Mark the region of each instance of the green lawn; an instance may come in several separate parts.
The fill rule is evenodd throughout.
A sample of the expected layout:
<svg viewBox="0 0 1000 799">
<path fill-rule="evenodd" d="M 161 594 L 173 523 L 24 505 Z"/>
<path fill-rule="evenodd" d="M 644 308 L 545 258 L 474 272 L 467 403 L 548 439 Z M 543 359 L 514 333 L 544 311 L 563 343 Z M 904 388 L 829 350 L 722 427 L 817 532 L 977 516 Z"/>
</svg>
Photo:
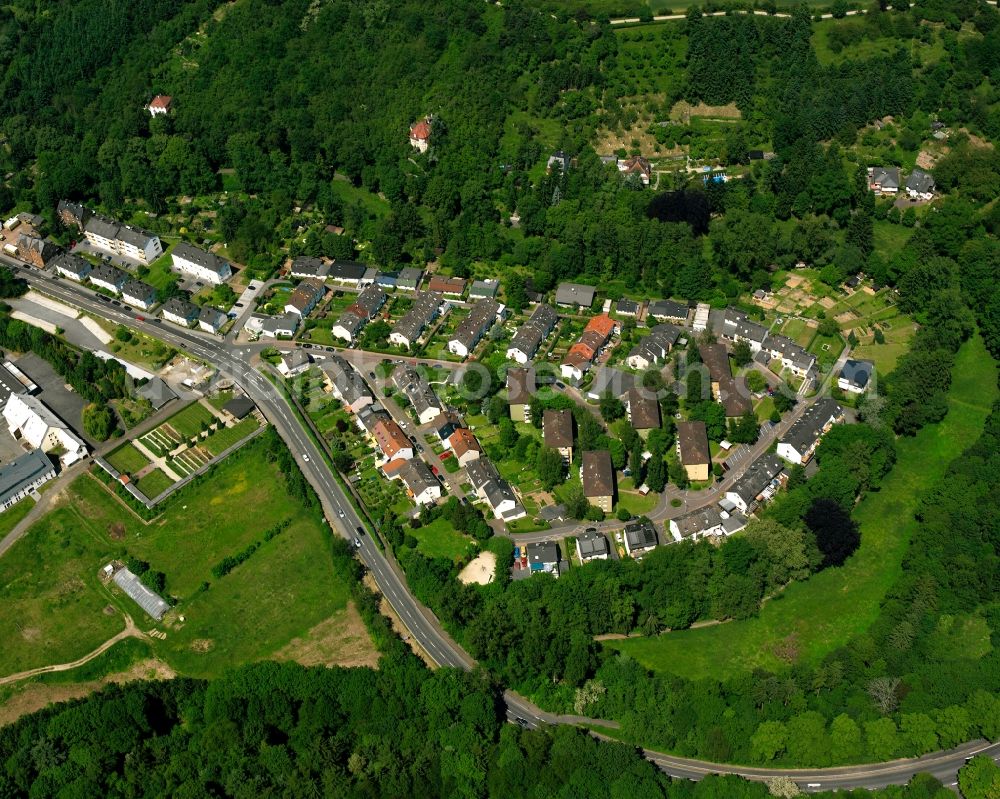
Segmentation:
<svg viewBox="0 0 1000 799">
<path fill-rule="evenodd" d="M 862 532 L 862 547 L 842 568 L 826 570 L 804 582 L 791 585 L 777 599 L 766 604 L 757 618 L 646 638 L 606 642 L 606 646 L 629 653 L 646 666 L 696 679 L 708 674 L 723 678 L 758 667 L 774 669 L 783 665 L 773 654 L 775 645 L 794 636 L 803 660 L 814 661 L 868 628 L 875 619 L 885 593 L 901 574 L 901 561 L 916 525 L 913 515 L 920 497 L 941 478 L 950 463 L 978 438 L 996 393 L 996 367 L 978 336 L 963 346 L 956 360 L 947 416 L 942 423 L 924 429 L 915 437 L 898 440 L 898 461 L 879 492 L 868 495 L 854 512 Z"/>
<path fill-rule="evenodd" d="M 405 531 L 414 536 L 418 542 L 417 548 L 428 557 L 440 557 L 455 560 L 466 554 L 472 545 L 471 538 L 459 532 L 444 518 L 438 518 L 431 523 L 414 530 L 409 529 Z"/>
<path fill-rule="evenodd" d="M 35 504 L 34 500 L 29 497 L 26 497 L 10 508 L 0 512 L 0 538 L 4 537 L 13 530 L 16 525 L 24 518 Z"/>
<path fill-rule="evenodd" d="M 206 422 L 210 424 L 218 420 L 204 405 L 196 401 L 187 406 L 164 422 L 164 424 L 168 424 L 184 439 L 188 439 L 202 432 L 202 423 Z"/>
<path fill-rule="evenodd" d="M 92 526 L 85 510 L 74 503 L 64 503 L 34 524 L 29 532 L 0 559 L 0 626 L 0 675 L 7 675 L 40 666 L 71 661 L 91 651 L 124 627 L 121 614 L 108 615 L 102 611 L 112 600 L 102 587 L 97 574 L 116 548 L 104 532 Z M 102 490 L 90 477 L 82 476 L 73 485 L 87 482 Z"/>
<path fill-rule="evenodd" d="M 107 456 L 106 460 L 116 469 L 120 472 L 127 474 L 134 474 L 149 464 L 149 459 L 142 453 L 130 442 L 115 450 Z"/>
<path fill-rule="evenodd" d="M 223 427 L 209 435 L 201 444 L 214 458 L 259 428 L 260 424 L 256 418 L 251 416 L 239 422 L 231 428 Z"/>
<path fill-rule="evenodd" d="M 148 499 L 154 499 L 171 486 L 174 481 L 169 478 L 161 469 L 157 468 L 147 474 L 137 482 L 136 486 Z"/>
<path fill-rule="evenodd" d="M 154 652 L 179 672 L 194 676 L 210 676 L 241 663 L 270 657 L 293 639 L 305 636 L 312 627 L 344 610 L 350 592 L 330 568 L 327 533 L 320 521 L 285 491 L 277 465 L 266 461 L 261 451 L 252 445 L 217 466 L 211 477 L 184 489 L 163 515 L 148 525 L 138 520 L 96 480 L 84 474 L 71 485 L 71 500 L 36 522 L 29 534 L 0 560 L 0 641 L 0 675 L 41 665 L 69 661 L 89 652 L 122 628 L 121 615 L 106 615 L 102 608 L 113 603 L 128 611 L 144 631 L 154 624 L 128 599 L 108 593 L 97 578 L 100 567 L 126 550 L 167 575 L 167 593 L 178 598 L 177 612 L 186 616 L 183 624 L 176 617 L 161 626 L 168 638 L 153 641 Z M 287 518 L 292 522 L 282 534 L 265 543 L 247 561 L 219 580 L 210 574 L 213 564 L 263 538 L 265 531 Z M 116 525 L 124 526 L 124 540 L 112 540 L 108 532 Z"/>
</svg>

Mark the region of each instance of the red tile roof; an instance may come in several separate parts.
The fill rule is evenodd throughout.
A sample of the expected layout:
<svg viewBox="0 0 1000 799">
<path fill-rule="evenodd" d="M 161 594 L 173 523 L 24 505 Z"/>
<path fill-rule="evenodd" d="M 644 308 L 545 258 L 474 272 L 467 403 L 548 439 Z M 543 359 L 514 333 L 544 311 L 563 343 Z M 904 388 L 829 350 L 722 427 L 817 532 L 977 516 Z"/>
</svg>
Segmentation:
<svg viewBox="0 0 1000 799">
<path fill-rule="evenodd" d="M 393 458 L 398 452 L 412 446 L 411 442 L 395 421 L 379 421 L 373 429 L 373 434 L 382 452 L 389 458 Z"/>
<path fill-rule="evenodd" d="M 615 327 L 616 322 L 607 315 L 600 315 L 592 318 L 587 324 L 584 332 L 596 332 L 606 339 L 610 337 Z"/>
<path fill-rule="evenodd" d="M 156 108 L 169 109 L 172 101 L 172 97 L 167 95 L 156 95 L 150 103 L 149 108 Z"/>
<path fill-rule="evenodd" d="M 427 119 L 422 119 L 411 126 L 410 131 L 411 138 L 422 140 L 429 140 L 431 133 L 431 125 Z"/>
<path fill-rule="evenodd" d="M 449 439 L 449 443 L 457 459 L 460 458 L 469 451 L 482 451 L 479 443 L 472 431 L 467 428 L 459 428 L 453 432 Z"/>
</svg>

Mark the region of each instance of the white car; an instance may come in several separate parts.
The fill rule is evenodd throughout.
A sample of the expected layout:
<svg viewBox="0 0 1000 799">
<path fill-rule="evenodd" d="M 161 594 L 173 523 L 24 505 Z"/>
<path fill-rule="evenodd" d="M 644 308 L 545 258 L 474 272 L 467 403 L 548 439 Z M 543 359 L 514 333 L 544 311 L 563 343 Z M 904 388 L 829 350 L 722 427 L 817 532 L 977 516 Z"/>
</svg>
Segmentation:
<svg viewBox="0 0 1000 799">
<path fill-rule="evenodd" d="M 310 460 L 308 454 L 304 453 L 303 453 L 302 457 L 304 462 L 308 463 Z"/>
<path fill-rule="evenodd" d="M 615 532 L 615 538 L 616 542 L 621 543 L 623 543 L 623 536 L 621 532 L 617 532 L 616 534 Z"/>
<path fill-rule="evenodd" d="M 340 518 L 344 518 L 345 516 L 345 514 L 343 510 L 340 510 L 339 512 L 339 516 Z"/>
</svg>

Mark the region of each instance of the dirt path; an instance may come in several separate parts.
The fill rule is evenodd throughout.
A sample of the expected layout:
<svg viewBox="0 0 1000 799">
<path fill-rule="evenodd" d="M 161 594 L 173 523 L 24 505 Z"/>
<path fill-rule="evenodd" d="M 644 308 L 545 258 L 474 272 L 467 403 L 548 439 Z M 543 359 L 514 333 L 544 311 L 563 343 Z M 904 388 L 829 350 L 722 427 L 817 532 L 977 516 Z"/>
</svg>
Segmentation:
<svg viewBox="0 0 1000 799">
<path fill-rule="evenodd" d="M 66 671 L 82 666 L 100 655 L 120 641 L 130 637 L 145 638 L 145 634 L 138 629 L 130 616 L 124 613 L 126 625 L 125 629 L 106 641 L 90 653 L 70 663 L 59 664 L 40 667 L 0 678 L 0 685 L 8 684 L 21 681 L 40 674 L 47 673 Z"/>
</svg>

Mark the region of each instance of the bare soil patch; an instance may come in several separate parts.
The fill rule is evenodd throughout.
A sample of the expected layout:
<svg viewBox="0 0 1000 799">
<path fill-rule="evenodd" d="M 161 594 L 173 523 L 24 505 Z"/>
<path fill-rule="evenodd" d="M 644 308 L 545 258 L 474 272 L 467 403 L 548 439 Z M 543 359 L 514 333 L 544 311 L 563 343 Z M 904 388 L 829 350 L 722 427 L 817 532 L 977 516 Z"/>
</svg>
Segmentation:
<svg viewBox="0 0 1000 799">
<path fill-rule="evenodd" d="M 692 105 L 683 100 L 675 103 L 670 112 L 670 120 L 677 122 L 689 123 L 691 117 L 700 117 L 737 120 L 741 118 L 741 112 L 735 103 L 719 106 L 711 106 L 701 102 L 696 105 Z"/>
<path fill-rule="evenodd" d="M 127 670 L 109 675 L 99 680 L 67 684 L 28 684 L 0 705 L 0 726 L 11 724 L 23 716 L 45 708 L 50 705 L 86 696 L 111 683 L 121 684 L 138 680 L 162 680 L 175 678 L 176 674 L 166 663 L 156 659 L 148 659 L 137 663 Z"/>
<path fill-rule="evenodd" d="M 457 577 L 464 584 L 473 583 L 483 585 L 490 583 L 495 575 L 496 557 L 492 552 L 484 551 L 464 567 Z"/>
<path fill-rule="evenodd" d="M 195 639 L 191 644 L 191 649 L 196 652 L 203 653 L 210 651 L 214 646 L 214 641 L 211 639 Z"/>
<path fill-rule="evenodd" d="M 353 602 L 349 602 L 345 610 L 317 624 L 303 636 L 292 640 L 273 655 L 277 660 L 292 660 L 306 666 L 335 666 L 354 667 L 365 666 L 374 668 L 378 665 L 379 654 L 372 643 L 364 623 Z"/>
</svg>

